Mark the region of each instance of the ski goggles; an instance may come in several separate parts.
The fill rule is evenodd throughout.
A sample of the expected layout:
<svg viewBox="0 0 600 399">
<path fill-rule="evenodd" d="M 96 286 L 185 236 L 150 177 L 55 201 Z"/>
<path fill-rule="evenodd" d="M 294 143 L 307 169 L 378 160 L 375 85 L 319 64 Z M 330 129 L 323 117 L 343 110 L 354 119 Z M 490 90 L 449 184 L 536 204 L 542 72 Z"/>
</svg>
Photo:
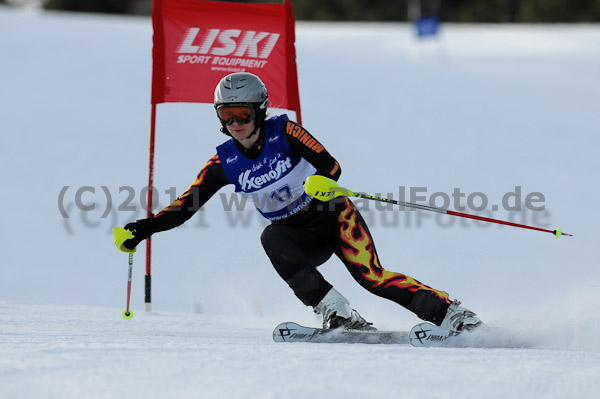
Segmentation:
<svg viewBox="0 0 600 399">
<path fill-rule="evenodd" d="M 241 105 L 220 105 L 216 108 L 217 114 L 222 123 L 226 125 L 230 125 L 236 122 L 241 125 L 247 124 L 256 118 L 256 114 L 253 106 L 245 105 L 239 104 Z"/>
</svg>

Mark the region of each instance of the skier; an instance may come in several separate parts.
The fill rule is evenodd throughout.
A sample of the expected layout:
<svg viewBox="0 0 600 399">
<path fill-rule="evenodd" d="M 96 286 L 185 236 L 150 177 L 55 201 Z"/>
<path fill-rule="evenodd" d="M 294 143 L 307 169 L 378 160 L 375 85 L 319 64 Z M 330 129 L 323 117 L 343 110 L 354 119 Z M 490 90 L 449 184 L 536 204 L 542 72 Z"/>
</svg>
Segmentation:
<svg viewBox="0 0 600 399">
<path fill-rule="evenodd" d="M 319 174 L 338 181 L 341 173 L 340 165 L 320 143 L 305 129 L 283 115 L 266 119 L 268 100 L 267 90 L 260 78 L 250 73 L 241 72 L 225 76 L 216 87 L 214 95 L 214 106 L 222 127 L 221 131 L 231 138 L 217 148 L 217 152 L 202 168 L 193 184 L 172 203 L 152 218 L 138 220 L 125 226 L 135 236 L 123 242 L 121 250 L 132 250 L 143 240 L 158 232 L 174 228 L 185 222 L 223 186 L 234 183 L 236 192 L 247 193 L 259 212 L 272 222 L 262 232 L 261 242 L 276 271 L 305 305 L 313 307 L 315 313 L 322 315 L 324 328 L 374 329 L 324 277 L 317 269 L 334 254 L 340 259 L 357 282 L 372 293 L 395 302 L 415 313 L 420 318 L 445 328 L 458 331 L 473 328 L 480 324 L 479 318 L 471 311 L 461 306 L 459 301 L 451 301 L 447 293 L 432 288 L 406 275 L 385 270 L 380 263 L 369 229 L 358 210 L 348 197 L 340 197 L 324 203 L 312 198 L 303 191 L 303 182 L 309 175 Z"/>
</svg>

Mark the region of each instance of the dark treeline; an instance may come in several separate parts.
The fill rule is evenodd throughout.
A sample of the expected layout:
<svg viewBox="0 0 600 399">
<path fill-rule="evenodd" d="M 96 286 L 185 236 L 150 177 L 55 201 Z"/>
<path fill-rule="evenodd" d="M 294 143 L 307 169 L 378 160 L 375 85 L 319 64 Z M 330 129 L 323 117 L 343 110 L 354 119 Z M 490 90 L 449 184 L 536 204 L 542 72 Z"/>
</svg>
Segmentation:
<svg viewBox="0 0 600 399">
<path fill-rule="evenodd" d="M 600 22 L 600 0 L 297 0 L 293 2 L 295 19 L 300 20 L 337 21 L 403 21 L 412 20 L 420 15 L 438 14 L 442 21 L 452 22 L 499 23 L 547 23 L 562 22 L 567 23 L 590 22 Z M 92 12 L 150 15 L 152 7 L 152 0 L 45 0 L 45 9 Z M 254 3 L 281 3 L 281 0 L 239 0 L 239 2 Z M 0 3 L 8 3 L 8 0 L 0 0 Z"/>
</svg>

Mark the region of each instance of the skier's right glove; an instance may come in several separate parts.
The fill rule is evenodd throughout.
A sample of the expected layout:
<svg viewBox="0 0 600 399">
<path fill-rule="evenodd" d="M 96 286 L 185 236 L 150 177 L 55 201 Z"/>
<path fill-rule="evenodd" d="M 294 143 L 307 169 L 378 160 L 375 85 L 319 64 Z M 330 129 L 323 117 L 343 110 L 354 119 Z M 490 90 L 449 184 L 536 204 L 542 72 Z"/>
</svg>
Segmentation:
<svg viewBox="0 0 600 399">
<path fill-rule="evenodd" d="M 119 249 L 124 252 L 134 252 L 137 245 L 142 241 L 150 237 L 154 232 L 153 226 L 154 222 L 154 218 L 150 218 L 146 219 L 141 219 L 134 222 L 129 223 L 123 228 L 131 233 L 131 238 L 127 239 L 120 244 Z"/>
</svg>

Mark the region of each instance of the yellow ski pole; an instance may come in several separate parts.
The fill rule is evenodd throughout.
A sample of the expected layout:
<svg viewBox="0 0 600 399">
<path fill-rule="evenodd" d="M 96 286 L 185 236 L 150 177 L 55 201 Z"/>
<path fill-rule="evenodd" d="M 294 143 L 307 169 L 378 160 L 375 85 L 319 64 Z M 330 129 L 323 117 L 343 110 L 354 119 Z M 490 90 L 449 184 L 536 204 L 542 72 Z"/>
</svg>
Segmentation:
<svg viewBox="0 0 600 399">
<path fill-rule="evenodd" d="M 459 212 L 418 204 L 379 197 L 374 196 L 363 193 L 356 193 L 346 188 L 339 186 L 336 181 L 320 175 L 310 175 L 304 183 L 304 189 L 306 193 L 322 201 L 327 201 L 340 196 L 348 196 L 395 204 L 412 208 L 440 213 L 482 221 L 539 231 L 553 234 L 557 239 L 561 236 L 572 236 L 572 234 L 562 232 L 560 228 L 554 230 L 550 230 L 506 221 L 495 219 Z"/>
<path fill-rule="evenodd" d="M 131 290 L 132 282 L 133 254 L 137 249 L 130 250 L 123 246 L 123 242 L 129 239 L 134 237 L 133 233 L 130 231 L 120 227 L 113 227 L 113 236 L 115 244 L 118 249 L 129 254 L 128 267 L 127 295 L 126 309 L 122 313 L 123 319 L 127 320 L 131 320 L 133 317 L 133 313 L 130 307 Z"/>
</svg>

